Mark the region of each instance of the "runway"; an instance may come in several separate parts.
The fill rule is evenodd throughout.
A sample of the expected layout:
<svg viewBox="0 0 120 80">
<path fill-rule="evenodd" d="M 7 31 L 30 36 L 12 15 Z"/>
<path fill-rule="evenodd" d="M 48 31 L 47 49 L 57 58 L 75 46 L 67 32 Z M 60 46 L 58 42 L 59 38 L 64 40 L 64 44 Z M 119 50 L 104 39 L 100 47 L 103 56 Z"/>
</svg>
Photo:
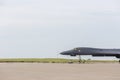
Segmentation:
<svg viewBox="0 0 120 80">
<path fill-rule="evenodd" d="M 120 64 L 114 63 L 113 64 L 111 63 L 107 64 L 103 63 L 96 64 L 98 63 L 92 64 L 66 64 L 68 63 L 64 64 L 60 63 L 61 64 L 53 63 L 0 63 L 0 80 L 120 80 Z"/>
</svg>

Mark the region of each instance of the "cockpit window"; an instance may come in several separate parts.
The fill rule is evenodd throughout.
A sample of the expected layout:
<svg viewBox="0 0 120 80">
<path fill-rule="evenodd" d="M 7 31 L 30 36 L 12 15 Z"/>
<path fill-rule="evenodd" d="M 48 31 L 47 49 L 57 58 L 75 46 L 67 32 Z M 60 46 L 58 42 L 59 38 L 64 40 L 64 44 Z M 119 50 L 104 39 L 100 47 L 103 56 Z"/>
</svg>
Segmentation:
<svg viewBox="0 0 120 80">
<path fill-rule="evenodd" d="M 74 48 L 74 50 L 81 50 L 78 48 Z"/>
<path fill-rule="evenodd" d="M 75 51 L 81 52 L 80 48 L 74 48 Z"/>
</svg>

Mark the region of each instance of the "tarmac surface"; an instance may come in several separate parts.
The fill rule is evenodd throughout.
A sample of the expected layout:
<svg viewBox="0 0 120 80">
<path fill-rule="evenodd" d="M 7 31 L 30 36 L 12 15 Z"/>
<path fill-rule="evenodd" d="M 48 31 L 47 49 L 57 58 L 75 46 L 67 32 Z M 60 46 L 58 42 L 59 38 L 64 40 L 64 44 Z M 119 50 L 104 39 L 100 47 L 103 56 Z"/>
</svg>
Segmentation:
<svg viewBox="0 0 120 80">
<path fill-rule="evenodd" d="M 0 80 L 120 80 L 120 64 L 114 63 L 113 64 L 111 63 L 107 64 L 103 63 L 96 64 L 98 63 L 92 64 L 69 64 L 65 63 L 67 64 L 47 63 L 0 63 Z"/>
</svg>

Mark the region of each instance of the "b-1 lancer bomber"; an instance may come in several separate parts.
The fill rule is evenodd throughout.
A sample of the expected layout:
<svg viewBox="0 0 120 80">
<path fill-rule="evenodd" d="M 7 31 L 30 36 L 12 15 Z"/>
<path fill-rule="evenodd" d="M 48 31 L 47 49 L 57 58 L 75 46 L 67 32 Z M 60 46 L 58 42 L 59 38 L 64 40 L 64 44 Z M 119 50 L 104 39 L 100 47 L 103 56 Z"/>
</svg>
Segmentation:
<svg viewBox="0 0 120 80">
<path fill-rule="evenodd" d="M 104 56 L 109 57 L 109 56 L 113 56 L 117 58 L 120 58 L 120 49 L 103 49 L 97 48 L 83 47 L 77 47 L 79 48 L 74 48 L 74 49 L 62 52 L 59 54 L 66 55 L 74 56 L 79 55 L 79 56 L 82 55 L 92 55 L 94 57 L 99 57 L 100 55 L 100 57 Z M 120 63 L 120 60 L 119 61 Z"/>
</svg>

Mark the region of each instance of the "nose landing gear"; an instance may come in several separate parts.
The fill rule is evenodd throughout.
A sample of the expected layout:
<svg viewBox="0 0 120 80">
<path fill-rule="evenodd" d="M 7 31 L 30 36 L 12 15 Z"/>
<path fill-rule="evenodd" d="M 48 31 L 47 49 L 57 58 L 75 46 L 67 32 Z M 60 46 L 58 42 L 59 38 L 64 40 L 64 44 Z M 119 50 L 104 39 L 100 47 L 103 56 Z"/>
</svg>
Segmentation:
<svg viewBox="0 0 120 80">
<path fill-rule="evenodd" d="M 81 56 L 79 54 L 79 65 L 82 61 L 81 60 Z"/>
</svg>

